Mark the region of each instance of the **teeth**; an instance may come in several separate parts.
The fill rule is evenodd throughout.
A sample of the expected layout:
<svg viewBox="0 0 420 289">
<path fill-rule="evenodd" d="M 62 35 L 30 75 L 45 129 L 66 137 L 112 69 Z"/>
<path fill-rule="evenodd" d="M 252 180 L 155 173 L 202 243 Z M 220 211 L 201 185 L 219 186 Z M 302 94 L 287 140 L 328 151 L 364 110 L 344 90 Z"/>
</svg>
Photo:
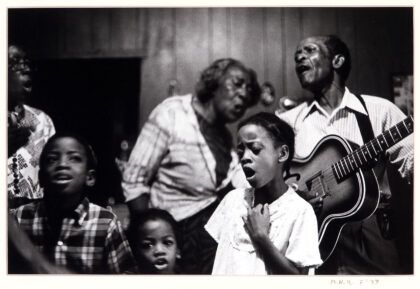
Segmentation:
<svg viewBox="0 0 420 289">
<path fill-rule="evenodd" d="M 52 183 L 59 184 L 67 184 L 71 182 L 71 180 L 56 180 Z"/>
<path fill-rule="evenodd" d="M 166 264 L 158 265 L 160 264 L 155 264 L 155 268 L 159 270 L 161 270 L 166 269 L 168 265 Z"/>
<path fill-rule="evenodd" d="M 159 259 L 159 261 L 158 259 L 154 265 L 156 269 L 161 270 L 166 269 L 168 266 L 168 262 L 164 259 Z"/>
</svg>

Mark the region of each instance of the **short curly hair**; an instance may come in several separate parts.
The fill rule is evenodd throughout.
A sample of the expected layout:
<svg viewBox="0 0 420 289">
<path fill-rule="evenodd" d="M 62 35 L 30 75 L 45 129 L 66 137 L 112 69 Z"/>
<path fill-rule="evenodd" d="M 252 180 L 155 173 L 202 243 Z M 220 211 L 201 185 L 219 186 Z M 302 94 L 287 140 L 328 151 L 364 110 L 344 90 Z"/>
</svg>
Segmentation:
<svg viewBox="0 0 420 289">
<path fill-rule="evenodd" d="M 126 233 L 129 243 L 133 251 L 135 251 L 140 238 L 139 234 L 141 231 L 145 223 L 152 220 L 161 220 L 166 222 L 169 224 L 173 231 L 178 248 L 182 247 L 181 246 L 182 238 L 178 224 L 170 213 L 165 210 L 154 208 L 150 208 L 146 210 L 132 215 L 131 215 L 130 219 L 130 223 Z"/>
<path fill-rule="evenodd" d="M 336 35 L 325 35 L 327 36 L 322 36 L 324 43 L 326 46 L 329 52 L 330 57 L 332 58 L 336 55 L 339 54 L 343 55 L 345 59 L 344 63 L 337 71 L 341 77 L 343 82 L 346 81 L 350 73 L 351 69 L 351 65 L 352 63 L 351 58 L 350 51 L 347 45 Z"/>
<path fill-rule="evenodd" d="M 237 60 L 230 58 L 225 58 L 216 60 L 208 67 L 201 73 L 200 78 L 196 85 L 196 94 L 198 99 L 203 103 L 207 102 L 214 97 L 214 93 L 219 87 L 221 78 L 223 77 L 230 68 L 235 67 L 240 69 L 247 73 L 250 77 L 250 82 L 248 90 L 250 95 L 250 100 L 247 104 L 251 106 L 255 105 L 259 100 L 261 93 L 261 89 L 258 83 L 256 72 L 252 69 L 248 68 L 241 62 Z"/>
<path fill-rule="evenodd" d="M 283 144 L 287 144 L 289 151 L 289 155 L 284 165 L 284 169 L 287 170 L 290 168 L 290 164 L 292 160 L 294 155 L 295 139 L 295 135 L 292 127 L 287 123 L 272 113 L 264 112 L 260 112 L 255 114 L 240 122 L 237 129 L 239 131 L 240 128 L 246 125 L 252 124 L 260 126 L 266 130 L 269 134 L 273 140 L 276 147 L 277 147 Z"/>
<path fill-rule="evenodd" d="M 86 139 L 82 136 L 72 131 L 57 131 L 53 136 L 49 138 L 44 147 L 41 153 L 39 161 L 40 172 L 42 173 L 44 172 L 47 160 L 46 159 L 48 150 L 54 141 L 61 138 L 73 138 L 83 146 L 86 154 L 87 160 L 87 169 L 97 170 L 97 158 L 95 153 L 92 147 Z"/>
</svg>

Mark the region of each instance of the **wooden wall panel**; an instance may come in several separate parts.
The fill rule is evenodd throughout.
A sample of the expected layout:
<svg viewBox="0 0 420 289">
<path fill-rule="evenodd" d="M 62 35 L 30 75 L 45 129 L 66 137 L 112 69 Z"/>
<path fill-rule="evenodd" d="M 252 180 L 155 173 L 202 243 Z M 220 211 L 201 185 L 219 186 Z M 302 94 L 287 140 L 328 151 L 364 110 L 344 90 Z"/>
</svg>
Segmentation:
<svg viewBox="0 0 420 289">
<path fill-rule="evenodd" d="M 284 79 L 285 86 L 284 90 L 285 96 L 298 99 L 302 98 L 305 95 L 301 88 L 299 83 L 295 72 L 294 55 L 297 46 L 299 42 L 302 38 L 303 29 L 301 25 L 302 17 L 302 10 L 297 8 L 285 8 L 285 16 L 284 25 L 282 29 L 284 29 L 285 41 L 285 52 L 284 56 L 286 61 Z"/>
<path fill-rule="evenodd" d="M 337 9 L 337 27 L 338 25 L 337 33 L 347 45 L 350 51 L 352 59 L 357 59 L 356 38 L 357 32 L 355 28 L 355 21 L 354 19 L 355 9 L 346 8 L 344 9 Z M 350 87 L 358 87 L 358 76 L 357 78 L 359 67 L 355 65 L 352 65 L 351 72 L 347 81 L 347 85 Z"/>
<path fill-rule="evenodd" d="M 210 61 L 209 52 L 209 13 L 208 9 L 202 8 L 200 9 L 175 9 L 176 22 L 175 41 L 176 80 L 178 81 L 179 89 L 179 93 L 183 94 L 190 93 L 194 91 L 195 84 L 198 79 L 200 71 L 207 67 Z"/>
<path fill-rule="evenodd" d="M 147 55 L 144 59 L 142 66 L 140 109 L 140 127 L 141 127 L 154 107 L 167 97 L 168 91 L 168 85 L 171 79 L 175 79 L 175 60 L 174 56 L 175 36 L 175 11 L 172 9 L 163 9 L 151 8 L 147 9 L 148 17 L 148 28 Z"/>
<path fill-rule="evenodd" d="M 244 62 L 245 65 L 251 67 L 256 71 L 258 75 L 263 75 L 264 67 L 263 47 L 264 43 L 263 22 L 263 9 L 259 8 L 247 9 L 249 8 L 231 8 L 231 33 L 230 42 L 232 57 Z"/>
<path fill-rule="evenodd" d="M 369 18 L 376 18 L 375 24 L 372 28 L 373 31 L 371 32 L 374 36 L 373 48 L 370 51 L 374 57 L 374 71 L 370 72 L 376 77 L 375 81 L 376 85 L 372 91 L 372 94 L 380 96 L 391 100 L 391 74 L 393 69 L 391 61 L 384 61 L 388 59 L 392 59 L 392 45 L 387 45 L 393 41 L 388 29 L 386 28 L 391 25 L 387 13 L 387 9 L 383 9 L 378 12 L 372 10 Z"/>
<path fill-rule="evenodd" d="M 230 30 L 230 8 L 209 8 L 209 38 L 209 46 L 210 44 L 209 56 L 210 62 L 215 60 L 221 58 L 231 57 L 230 40 L 231 35 Z"/>
<path fill-rule="evenodd" d="M 274 84 L 278 98 L 285 95 L 301 99 L 310 96 L 300 86 L 294 71 L 294 54 L 297 44 L 303 37 L 314 34 L 336 33 L 346 41 L 352 53 L 353 67 L 348 83 L 352 90 L 390 98 L 390 78 L 393 73 L 409 73 L 413 71 L 412 24 L 412 9 L 396 8 L 262 8 L 223 8 L 176 9 L 149 8 L 67 9 L 13 9 L 20 20 L 12 25 L 13 38 L 20 38 L 38 57 L 51 58 L 138 57 L 143 57 L 141 84 L 140 119 L 141 125 L 152 109 L 167 96 L 169 81 L 176 78 L 180 83 L 180 93 L 191 92 L 199 72 L 213 60 L 223 57 L 235 57 L 257 71 L 260 82 L 267 80 Z"/>
<path fill-rule="evenodd" d="M 362 9 L 357 12 L 356 27 L 357 35 L 356 42 L 357 58 L 355 58 L 353 62 L 355 66 L 360 68 L 357 73 L 359 88 L 358 86 L 359 92 L 367 94 L 378 94 L 380 90 L 380 85 L 381 81 L 380 77 L 381 73 L 380 70 L 383 69 L 383 60 L 386 54 L 386 42 L 381 42 L 380 37 L 380 31 L 383 27 L 384 23 L 380 19 L 382 12 L 370 9 Z"/>
<path fill-rule="evenodd" d="M 33 50 L 35 54 L 39 54 L 44 51 L 53 57 L 57 56 L 59 52 L 58 39 L 60 32 L 60 26 L 56 24 L 60 18 L 61 14 L 54 10 L 50 9 L 46 10 L 43 10 L 34 15 L 37 19 L 27 26 L 34 26 L 30 29 L 34 29 L 34 33 L 33 35 L 34 39 L 34 43 L 37 43 Z M 43 45 L 38 45 L 41 38 Z"/>
<path fill-rule="evenodd" d="M 276 98 L 273 104 L 268 108 L 263 110 L 270 111 L 274 111 L 277 106 L 279 98 L 285 95 L 286 87 L 285 79 L 286 63 L 286 41 L 284 32 L 285 14 L 285 9 L 279 8 L 267 8 L 265 11 L 265 19 L 266 42 L 264 54 L 264 77 L 259 79 L 269 81 L 274 86 L 275 90 Z"/>
<path fill-rule="evenodd" d="M 259 8 L 250 9 L 244 8 L 231 8 L 231 38 L 230 42 L 231 47 L 232 57 L 241 61 L 247 66 L 254 69 L 261 80 L 264 74 L 264 41 L 265 43 L 263 24 L 263 9 Z M 258 107 L 253 107 L 248 110 L 244 117 L 254 113 L 259 110 Z"/>
<path fill-rule="evenodd" d="M 148 32 L 149 28 L 148 21 L 148 17 L 147 10 L 145 9 L 136 9 L 136 26 L 137 28 L 136 33 L 138 34 L 130 36 L 135 39 L 135 45 L 137 52 L 138 53 L 134 56 L 146 56 L 147 54 L 147 50 L 146 50 L 148 38 Z"/>
<path fill-rule="evenodd" d="M 306 8 L 302 10 L 302 37 L 306 37 L 314 35 L 335 34 L 337 33 L 336 9 L 330 8 Z"/>
<path fill-rule="evenodd" d="M 398 73 L 413 73 L 413 43 L 407 43 L 407 39 L 413 39 L 413 9 L 401 9 L 388 9 L 387 14 L 387 24 L 385 29 L 392 38 L 392 41 L 386 44 L 391 47 L 392 55 L 391 59 L 385 60 L 392 63 L 393 72 Z M 396 23 L 395 19 L 399 21 Z"/>
<path fill-rule="evenodd" d="M 111 40 L 110 49 L 113 51 L 135 51 L 136 47 L 136 39 L 135 35 L 137 35 L 137 23 L 136 18 L 137 14 L 135 9 L 130 9 L 126 8 L 124 9 L 111 9 L 111 21 L 110 25 L 111 29 L 110 40 Z"/>
<path fill-rule="evenodd" d="M 92 46 L 91 37 L 92 33 L 91 18 L 90 20 L 91 13 L 91 9 L 70 9 L 64 11 L 64 30 L 67 32 L 63 35 L 64 37 L 64 53 L 71 55 L 81 55 L 90 51 Z"/>
<path fill-rule="evenodd" d="M 104 54 L 104 51 L 111 50 L 111 17 L 112 9 L 93 9 L 91 12 L 91 22 L 92 27 L 91 31 L 92 35 L 92 44 L 91 48 L 93 53 L 99 55 Z"/>
</svg>

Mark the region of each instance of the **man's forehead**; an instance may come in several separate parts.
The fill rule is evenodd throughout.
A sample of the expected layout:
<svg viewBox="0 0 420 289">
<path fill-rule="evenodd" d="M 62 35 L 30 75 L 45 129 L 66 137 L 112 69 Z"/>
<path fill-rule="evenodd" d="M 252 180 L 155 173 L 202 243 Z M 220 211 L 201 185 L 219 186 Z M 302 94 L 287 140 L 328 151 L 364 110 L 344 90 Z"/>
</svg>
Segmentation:
<svg viewBox="0 0 420 289">
<path fill-rule="evenodd" d="M 310 45 L 325 46 L 325 42 L 326 38 L 321 36 L 310 36 L 312 37 L 308 37 L 302 40 L 301 41 L 298 46 L 298 48 L 306 45 Z"/>
</svg>

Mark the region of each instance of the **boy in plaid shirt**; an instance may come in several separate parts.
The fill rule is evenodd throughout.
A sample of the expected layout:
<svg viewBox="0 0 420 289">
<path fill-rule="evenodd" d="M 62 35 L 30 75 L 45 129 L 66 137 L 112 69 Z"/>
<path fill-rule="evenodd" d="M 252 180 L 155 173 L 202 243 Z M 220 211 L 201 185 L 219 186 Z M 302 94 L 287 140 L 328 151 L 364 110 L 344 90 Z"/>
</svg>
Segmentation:
<svg viewBox="0 0 420 289">
<path fill-rule="evenodd" d="M 19 207 L 14 214 L 20 226 L 27 234 L 37 248 L 52 262 L 58 266 L 62 266 L 76 273 L 102 274 L 107 273 L 116 274 L 134 272 L 135 262 L 121 226 L 115 215 L 110 211 L 89 202 L 86 196 L 87 190 L 95 184 L 95 177 L 96 159 L 93 151 L 87 142 L 78 136 L 70 134 L 55 134 L 46 144 L 40 158 L 40 170 L 39 175 L 40 183 L 44 190 L 44 200 Z"/>
</svg>

